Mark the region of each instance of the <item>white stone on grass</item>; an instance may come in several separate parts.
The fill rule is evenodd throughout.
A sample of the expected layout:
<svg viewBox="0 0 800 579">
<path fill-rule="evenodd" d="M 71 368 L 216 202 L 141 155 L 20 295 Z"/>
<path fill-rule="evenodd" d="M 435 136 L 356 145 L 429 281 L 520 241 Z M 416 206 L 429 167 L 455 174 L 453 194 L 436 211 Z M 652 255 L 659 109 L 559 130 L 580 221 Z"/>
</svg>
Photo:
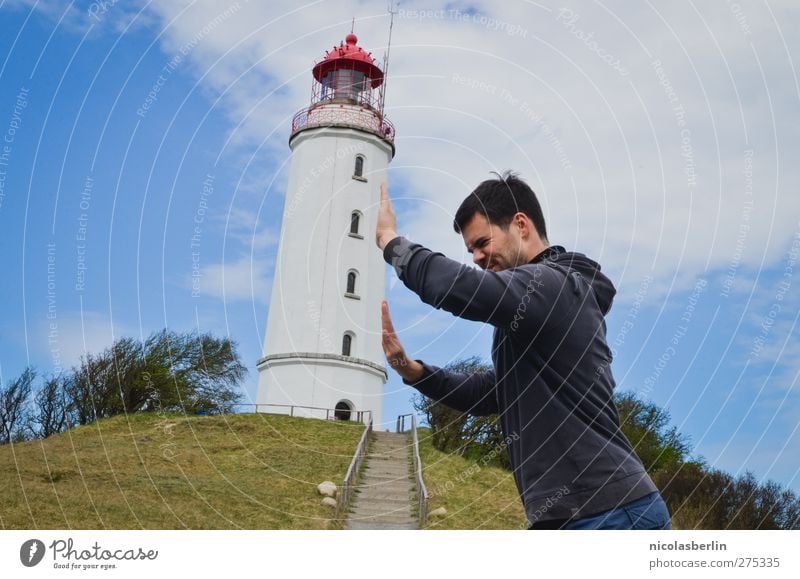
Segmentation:
<svg viewBox="0 0 800 579">
<path fill-rule="evenodd" d="M 333 482 L 329 481 L 325 481 L 320 483 L 317 488 L 319 493 L 327 497 L 334 497 L 336 493 L 337 487 Z"/>
</svg>

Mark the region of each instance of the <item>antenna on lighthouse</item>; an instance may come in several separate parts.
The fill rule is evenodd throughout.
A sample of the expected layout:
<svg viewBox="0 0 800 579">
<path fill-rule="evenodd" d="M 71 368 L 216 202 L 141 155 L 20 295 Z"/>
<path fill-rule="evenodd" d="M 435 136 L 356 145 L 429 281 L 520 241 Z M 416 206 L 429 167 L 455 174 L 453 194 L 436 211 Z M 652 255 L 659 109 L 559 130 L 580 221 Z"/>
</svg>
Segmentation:
<svg viewBox="0 0 800 579">
<path fill-rule="evenodd" d="M 380 108 L 381 114 L 383 114 L 386 91 L 386 87 L 388 83 L 388 70 L 393 24 L 394 15 L 398 12 L 397 7 L 399 4 L 399 0 L 397 0 L 393 11 L 391 0 L 390 0 L 387 7 L 387 10 L 390 15 L 390 23 L 386 54 L 384 54 L 383 72 L 384 76 L 384 81 L 382 87 L 380 101 Z"/>
</svg>

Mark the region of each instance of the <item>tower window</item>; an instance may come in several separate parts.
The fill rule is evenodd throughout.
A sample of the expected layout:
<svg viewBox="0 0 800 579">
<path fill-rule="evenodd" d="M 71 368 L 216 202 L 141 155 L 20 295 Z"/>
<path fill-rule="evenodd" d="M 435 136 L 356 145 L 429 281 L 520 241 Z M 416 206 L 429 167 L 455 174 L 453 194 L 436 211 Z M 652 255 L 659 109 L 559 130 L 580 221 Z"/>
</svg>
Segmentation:
<svg viewBox="0 0 800 579">
<path fill-rule="evenodd" d="M 361 154 L 355 157 L 354 177 L 363 178 L 364 164 L 364 158 Z"/>
<path fill-rule="evenodd" d="M 353 211 L 351 215 L 350 228 L 350 234 L 354 236 L 359 236 L 360 217 L 360 213 L 357 211 Z"/>
<path fill-rule="evenodd" d="M 342 356 L 351 356 L 352 344 L 353 337 L 350 333 L 346 333 L 343 335 L 342 346 Z"/>
<path fill-rule="evenodd" d="M 347 274 L 346 282 L 346 286 L 345 297 L 353 299 L 360 299 L 360 295 L 357 295 L 356 288 L 358 273 L 356 270 L 350 270 Z"/>
</svg>

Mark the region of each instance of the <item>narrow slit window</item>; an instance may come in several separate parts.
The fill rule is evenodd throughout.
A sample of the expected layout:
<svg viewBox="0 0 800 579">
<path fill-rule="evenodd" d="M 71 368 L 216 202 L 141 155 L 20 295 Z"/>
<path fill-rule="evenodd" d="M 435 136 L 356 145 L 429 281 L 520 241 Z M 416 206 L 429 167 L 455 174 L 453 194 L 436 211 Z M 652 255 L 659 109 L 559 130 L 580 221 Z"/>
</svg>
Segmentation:
<svg viewBox="0 0 800 579">
<path fill-rule="evenodd" d="M 354 211 L 351 215 L 350 229 L 350 233 L 355 235 L 359 235 L 360 216 L 358 212 Z"/>
<path fill-rule="evenodd" d="M 346 332 L 343 337 L 342 344 L 342 356 L 350 356 L 351 354 L 352 340 L 352 336 Z"/>
<path fill-rule="evenodd" d="M 352 271 L 348 273 L 347 278 L 346 292 L 349 294 L 355 294 L 356 277 L 356 273 Z"/>
<path fill-rule="evenodd" d="M 364 163 L 364 157 L 360 155 L 355 157 L 354 177 L 363 177 Z"/>
</svg>

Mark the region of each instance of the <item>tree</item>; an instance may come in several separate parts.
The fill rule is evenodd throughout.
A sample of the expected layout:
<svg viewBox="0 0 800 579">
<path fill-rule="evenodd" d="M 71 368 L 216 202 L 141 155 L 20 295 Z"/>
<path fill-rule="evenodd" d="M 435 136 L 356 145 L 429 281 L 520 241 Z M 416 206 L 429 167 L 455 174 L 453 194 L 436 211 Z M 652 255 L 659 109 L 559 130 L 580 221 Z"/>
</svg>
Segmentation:
<svg viewBox="0 0 800 579">
<path fill-rule="evenodd" d="M 242 363 L 236 351 L 236 343 L 230 339 L 218 339 L 209 334 L 180 334 L 164 330 L 149 336 L 144 345 L 147 362 L 146 366 L 148 387 L 154 393 L 148 400 L 152 410 L 156 406 L 167 409 L 202 411 L 209 413 L 227 412 L 242 396 L 236 389 L 248 372 Z"/>
<path fill-rule="evenodd" d="M 81 358 L 80 365 L 64 378 L 63 388 L 67 399 L 67 411 L 70 423 L 82 425 L 88 424 L 99 418 L 110 416 L 109 409 L 109 398 L 111 386 L 111 359 L 107 351 L 99 355 L 87 354 Z"/>
<path fill-rule="evenodd" d="M 27 438 L 30 421 L 27 405 L 31 391 L 31 387 L 36 374 L 34 368 L 29 366 L 25 368 L 19 376 L 9 382 L 5 389 L 0 383 L 0 444 Z"/>
<path fill-rule="evenodd" d="M 702 458 L 691 458 L 688 438 L 680 434 L 675 427 L 669 427 L 670 414 L 655 405 L 641 400 L 631 393 L 616 395 L 622 429 L 632 444 L 668 505 L 675 528 L 687 529 L 786 529 L 799 528 L 800 501 L 794 493 L 772 481 L 760 484 L 754 474 L 747 472 L 737 478 L 725 472 L 709 467 Z"/>
<path fill-rule="evenodd" d="M 503 442 L 504 438 L 498 416 L 484 417 L 470 416 L 427 397 L 417 393 L 411 400 L 416 411 L 423 414 L 431 430 L 432 445 L 440 451 L 457 454 L 489 464 L 510 468 L 510 462 Z M 491 370 L 492 366 L 484 362 L 477 355 L 452 362 L 444 368 L 448 371 L 467 374 Z"/>
<path fill-rule="evenodd" d="M 47 437 L 65 430 L 68 424 L 66 393 L 64 387 L 64 381 L 58 377 L 49 377 L 35 395 L 35 409 L 32 418 L 32 424 L 37 426 L 37 436 Z"/>
<path fill-rule="evenodd" d="M 65 380 L 63 390 L 67 393 L 69 414 L 80 425 L 99 419 L 124 413 L 144 411 L 163 411 L 220 413 L 229 411 L 241 397 L 238 386 L 247 372 L 238 355 L 235 342 L 226 338 L 216 338 L 210 334 L 180 333 L 164 329 L 151 335 L 142 342 L 129 337 L 119 339 L 109 348 L 97 355 L 87 354 Z"/>
<path fill-rule="evenodd" d="M 619 416 L 621 429 L 632 445 L 648 472 L 651 476 L 668 465 L 684 462 L 688 457 L 691 446 L 688 438 L 679 434 L 676 427 L 669 428 L 670 414 L 654 404 L 643 401 L 632 392 L 616 393 L 614 399 Z"/>
</svg>

